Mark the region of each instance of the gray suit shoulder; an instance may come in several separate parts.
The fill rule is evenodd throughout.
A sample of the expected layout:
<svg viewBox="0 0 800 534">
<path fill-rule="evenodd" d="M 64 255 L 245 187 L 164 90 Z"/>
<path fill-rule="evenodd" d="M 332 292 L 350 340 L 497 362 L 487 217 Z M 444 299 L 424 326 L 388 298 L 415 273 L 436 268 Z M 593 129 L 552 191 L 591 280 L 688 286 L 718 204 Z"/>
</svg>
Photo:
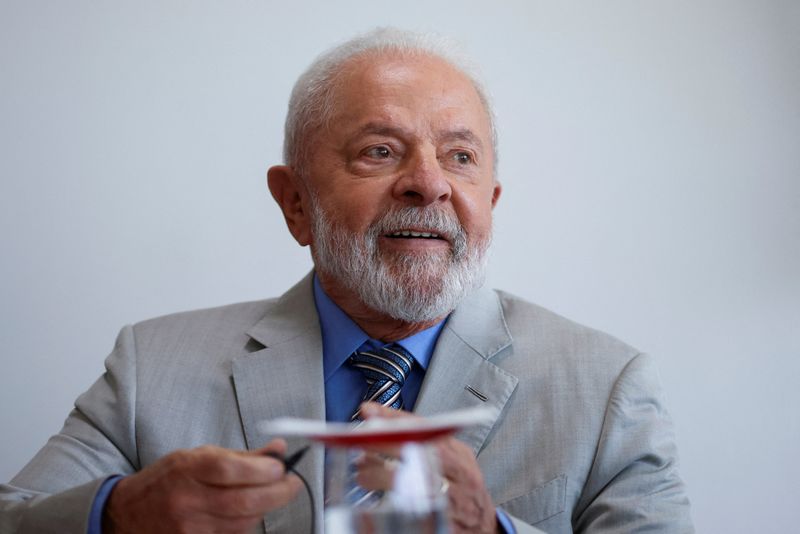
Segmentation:
<svg viewBox="0 0 800 534">
<path fill-rule="evenodd" d="M 534 471 L 539 485 L 504 505 L 506 510 L 546 532 L 693 532 L 685 489 L 677 473 L 677 455 L 671 421 L 663 403 L 663 397 L 652 358 L 609 334 L 584 326 L 506 292 L 495 291 L 512 341 L 507 350 L 491 360 L 519 379 L 512 405 L 506 416 L 507 424 L 494 438 L 504 460 L 510 456 L 502 445 L 512 442 L 519 434 L 527 431 L 524 450 L 516 470 L 522 472 Z M 565 504 L 561 511 L 548 517 L 537 516 L 535 504 L 542 501 L 544 488 L 562 474 L 564 478 L 564 494 L 551 490 L 553 499 Z M 503 480 L 513 480 L 513 476 L 503 472 Z"/>
<path fill-rule="evenodd" d="M 502 290 L 495 290 L 500 302 L 506 322 L 515 346 L 520 347 L 528 347 L 543 360 L 550 360 L 561 365 L 574 365 L 588 368 L 601 367 L 614 372 L 619 372 L 634 358 L 640 354 L 639 350 L 611 335 L 578 323 L 545 308 Z"/>
<path fill-rule="evenodd" d="M 141 321 L 132 326 L 138 354 L 144 354 L 154 351 L 161 352 L 168 350 L 185 354 L 188 348 L 197 347 L 195 354 L 214 352 L 214 347 L 227 351 L 244 347 L 251 338 L 245 333 L 263 317 L 278 299 L 274 298 L 261 300 L 244 302 L 209 308 L 174 313 Z"/>
<path fill-rule="evenodd" d="M 137 322 L 134 326 L 138 329 L 165 328 L 173 328 L 179 325 L 193 325 L 213 323 L 222 323 L 234 327 L 243 325 L 247 328 L 259 320 L 270 306 L 280 299 L 273 298 L 241 302 L 206 308 L 182 311 L 151 318 Z"/>
</svg>

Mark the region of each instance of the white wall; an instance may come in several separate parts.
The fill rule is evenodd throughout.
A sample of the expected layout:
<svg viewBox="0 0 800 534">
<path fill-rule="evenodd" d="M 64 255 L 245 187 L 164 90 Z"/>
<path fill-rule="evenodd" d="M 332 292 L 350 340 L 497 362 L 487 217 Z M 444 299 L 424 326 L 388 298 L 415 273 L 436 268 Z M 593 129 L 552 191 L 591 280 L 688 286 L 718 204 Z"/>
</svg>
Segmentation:
<svg viewBox="0 0 800 534">
<path fill-rule="evenodd" d="M 0 479 L 8 480 L 61 425 L 75 397 L 102 372 L 102 362 L 122 324 L 169 312 L 279 294 L 310 267 L 309 255 L 292 242 L 265 188 L 264 170 L 279 159 L 283 118 L 290 85 L 312 57 L 331 44 L 379 24 L 434 30 L 459 38 L 482 65 L 496 104 L 501 138 L 501 177 L 506 189 L 498 209 L 492 283 L 616 335 L 657 356 L 673 414 L 698 529 L 702 532 L 785 532 L 794 529 L 798 478 L 800 340 L 800 3 L 789 1 L 596 2 L 579 7 L 561 2 L 425 2 L 409 8 L 404 2 L 113 2 L 16 0 L 0 2 Z"/>
</svg>

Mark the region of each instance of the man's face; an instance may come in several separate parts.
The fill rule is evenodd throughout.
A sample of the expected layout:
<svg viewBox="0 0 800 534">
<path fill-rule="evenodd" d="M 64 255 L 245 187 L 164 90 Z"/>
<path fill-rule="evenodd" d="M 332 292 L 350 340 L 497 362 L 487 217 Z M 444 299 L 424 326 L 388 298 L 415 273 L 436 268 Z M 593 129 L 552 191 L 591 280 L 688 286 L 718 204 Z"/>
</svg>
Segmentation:
<svg viewBox="0 0 800 534">
<path fill-rule="evenodd" d="M 335 110 L 329 128 L 311 136 L 306 178 L 315 200 L 310 207 L 313 219 L 312 250 L 319 272 L 351 292 L 390 279 L 396 286 L 413 288 L 404 300 L 398 291 L 383 291 L 383 305 L 361 293 L 361 300 L 371 307 L 403 320 L 427 320 L 448 313 L 465 293 L 483 280 L 483 255 L 491 237 L 492 210 L 500 190 L 493 177 L 493 152 L 489 120 L 471 81 L 443 61 L 425 56 L 410 58 L 374 54 L 352 61 L 341 76 L 334 100 Z M 372 264 L 380 267 L 369 282 L 364 271 L 353 275 L 354 269 L 370 269 Z M 383 309 L 397 299 L 408 301 L 393 307 L 407 310 Z M 443 290 L 458 294 L 433 302 Z M 427 300 L 425 306 L 412 305 Z"/>
</svg>

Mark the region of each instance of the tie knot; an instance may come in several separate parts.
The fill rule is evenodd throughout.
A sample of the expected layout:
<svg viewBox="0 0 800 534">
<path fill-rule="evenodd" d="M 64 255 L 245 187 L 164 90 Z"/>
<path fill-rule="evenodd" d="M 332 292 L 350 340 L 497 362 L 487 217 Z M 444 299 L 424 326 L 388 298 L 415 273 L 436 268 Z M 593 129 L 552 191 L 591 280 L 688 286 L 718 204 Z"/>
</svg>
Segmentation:
<svg viewBox="0 0 800 534">
<path fill-rule="evenodd" d="M 397 344 L 392 344 L 382 348 L 356 351 L 350 358 L 350 364 L 361 371 L 368 384 L 368 388 L 362 400 L 375 402 L 397 409 L 402 409 L 403 403 L 400 391 L 413 365 L 414 360 L 410 353 Z M 353 417 L 358 419 L 358 412 Z"/>
<path fill-rule="evenodd" d="M 379 349 L 373 349 L 356 351 L 351 358 L 351 364 L 360 370 L 369 380 L 389 380 L 397 383 L 402 386 L 411 369 L 414 360 L 410 353 L 396 343 Z"/>
</svg>

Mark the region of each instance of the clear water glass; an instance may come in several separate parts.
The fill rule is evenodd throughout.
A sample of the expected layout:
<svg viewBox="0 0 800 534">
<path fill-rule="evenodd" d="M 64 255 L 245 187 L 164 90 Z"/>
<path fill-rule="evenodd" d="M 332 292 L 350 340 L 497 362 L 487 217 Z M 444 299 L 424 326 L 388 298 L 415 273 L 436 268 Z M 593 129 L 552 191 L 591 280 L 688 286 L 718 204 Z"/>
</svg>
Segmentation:
<svg viewBox="0 0 800 534">
<path fill-rule="evenodd" d="M 325 534 L 377 534 L 411 532 L 415 534 L 443 534 L 448 532 L 445 485 L 435 447 L 427 443 L 408 442 L 399 444 L 370 447 L 330 447 L 326 448 L 325 505 Z"/>
</svg>

